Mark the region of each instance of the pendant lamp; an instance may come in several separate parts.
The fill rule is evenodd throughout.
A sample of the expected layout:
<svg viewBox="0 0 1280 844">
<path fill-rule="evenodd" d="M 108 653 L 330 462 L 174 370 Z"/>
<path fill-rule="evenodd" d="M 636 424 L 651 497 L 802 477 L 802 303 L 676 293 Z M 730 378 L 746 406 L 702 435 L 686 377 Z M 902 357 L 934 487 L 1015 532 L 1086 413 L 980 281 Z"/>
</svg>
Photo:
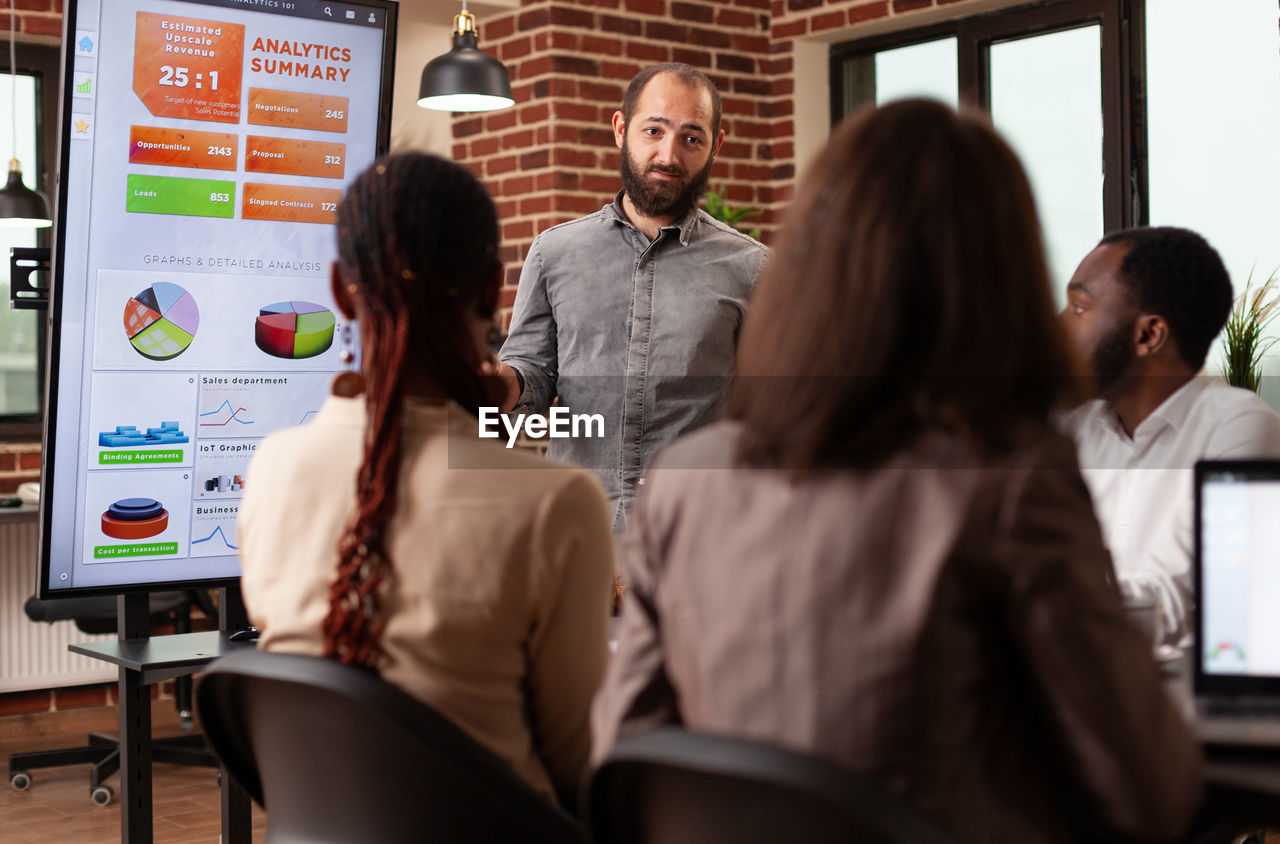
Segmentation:
<svg viewBox="0 0 1280 844">
<path fill-rule="evenodd" d="M 422 72 L 418 105 L 423 108 L 455 112 L 475 112 L 502 109 L 514 104 L 507 70 L 500 61 L 478 50 L 475 18 L 467 9 L 464 0 L 462 12 L 454 18 L 451 51 L 429 62 Z"/>
<path fill-rule="evenodd" d="M 26 187 L 23 183 L 21 165 L 17 157 L 16 60 L 15 40 L 16 16 L 13 2 L 10 6 L 9 52 L 11 81 L 11 102 L 12 150 L 15 157 L 11 159 L 6 186 L 0 190 L 0 226 L 8 228 L 38 228 L 51 226 L 51 220 L 47 201 L 43 195 Z"/>
</svg>

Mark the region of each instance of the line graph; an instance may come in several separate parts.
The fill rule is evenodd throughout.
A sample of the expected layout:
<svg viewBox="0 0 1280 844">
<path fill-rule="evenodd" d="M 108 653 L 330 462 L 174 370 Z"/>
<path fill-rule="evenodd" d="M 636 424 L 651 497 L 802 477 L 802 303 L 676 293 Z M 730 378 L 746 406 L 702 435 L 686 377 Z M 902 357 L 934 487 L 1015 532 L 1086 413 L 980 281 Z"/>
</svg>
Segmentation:
<svg viewBox="0 0 1280 844">
<path fill-rule="evenodd" d="M 224 408 L 230 411 L 230 415 L 221 422 L 206 422 L 202 421 L 198 424 L 202 427 L 224 427 L 233 421 L 245 425 L 254 424 L 253 420 L 240 418 L 239 414 L 248 410 L 244 407 L 240 407 L 232 409 L 231 404 L 228 400 L 224 400 L 218 408 L 212 411 L 204 412 L 199 414 L 200 418 L 220 414 Z"/>
<path fill-rule="evenodd" d="M 196 539 L 192 540 L 192 545 L 208 542 L 217 536 L 226 547 L 230 550 L 238 550 L 238 546 L 228 541 L 225 534 L 223 533 L 221 525 L 217 525 L 211 534 L 201 539 Z"/>
<path fill-rule="evenodd" d="M 300 425 L 304 423 L 312 416 L 318 413 L 318 410 L 310 410 L 303 415 L 301 419 L 298 423 Z"/>
</svg>

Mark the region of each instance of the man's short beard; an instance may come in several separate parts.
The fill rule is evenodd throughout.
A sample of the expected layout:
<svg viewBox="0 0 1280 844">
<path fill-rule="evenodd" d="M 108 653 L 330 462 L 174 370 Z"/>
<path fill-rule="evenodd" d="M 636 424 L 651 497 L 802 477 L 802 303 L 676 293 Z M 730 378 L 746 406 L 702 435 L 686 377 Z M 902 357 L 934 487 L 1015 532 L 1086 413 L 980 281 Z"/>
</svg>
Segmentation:
<svg viewBox="0 0 1280 844">
<path fill-rule="evenodd" d="M 1091 364 L 1099 390 L 1105 394 L 1113 390 L 1119 381 L 1128 374 L 1135 356 L 1132 338 L 1133 327 L 1131 322 L 1121 321 L 1115 330 L 1101 339 L 1091 355 Z"/>
<path fill-rule="evenodd" d="M 709 156 L 706 165 L 686 181 L 654 183 L 646 177 L 655 167 L 651 164 L 642 172 L 637 172 L 630 155 L 625 134 L 619 160 L 619 170 L 624 190 L 638 212 L 646 217 L 682 219 L 704 195 L 714 161 L 713 157 Z"/>
</svg>

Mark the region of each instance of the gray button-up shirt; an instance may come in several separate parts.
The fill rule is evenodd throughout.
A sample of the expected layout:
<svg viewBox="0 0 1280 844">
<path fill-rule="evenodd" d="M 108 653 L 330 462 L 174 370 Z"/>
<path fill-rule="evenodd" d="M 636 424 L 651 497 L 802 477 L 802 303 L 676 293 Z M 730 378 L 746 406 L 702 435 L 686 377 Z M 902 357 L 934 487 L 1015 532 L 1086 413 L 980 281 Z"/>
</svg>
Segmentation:
<svg viewBox="0 0 1280 844">
<path fill-rule="evenodd" d="M 547 229 L 536 238 L 523 265 L 510 330 L 499 357 L 521 375 L 525 387 L 513 412 L 546 414 L 553 400 L 573 414 L 601 414 L 605 436 L 550 439 L 548 456 L 578 464 L 597 473 L 613 504 L 615 529 L 620 529 L 646 467 L 657 452 L 677 436 L 717 419 L 735 363 L 737 340 L 752 289 L 768 253 L 767 247 L 696 209 L 675 224 L 662 228 L 652 242 L 625 218 L 619 193 L 614 202 L 593 214 Z"/>
</svg>

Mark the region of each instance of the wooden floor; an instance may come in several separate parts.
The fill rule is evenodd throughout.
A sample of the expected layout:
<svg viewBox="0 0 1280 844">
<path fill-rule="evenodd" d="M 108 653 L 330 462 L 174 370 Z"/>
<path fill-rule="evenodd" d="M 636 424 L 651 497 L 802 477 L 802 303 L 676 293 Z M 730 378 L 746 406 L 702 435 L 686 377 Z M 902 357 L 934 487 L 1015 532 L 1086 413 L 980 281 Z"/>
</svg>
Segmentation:
<svg viewBox="0 0 1280 844">
<path fill-rule="evenodd" d="M 98 807 L 89 799 L 89 767 L 82 765 L 34 771 L 32 787 L 22 792 L 15 791 L 8 782 L 8 754 L 72 746 L 85 736 L 42 738 L 0 743 L 0 760 L 5 775 L 0 784 L 0 840 L 7 844 L 109 844 L 120 841 L 121 831 L 118 773 L 107 780 L 117 795 L 107 807 Z M 220 837 L 220 797 L 215 769 L 159 764 L 153 765 L 154 841 L 160 844 L 217 844 Z M 262 842 L 265 837 L 265 813 L 255 805 L 253 809 L 253 841 Z M 175 735 L 178 731 L 156 728 L 156 735 Z"/>
</svg>

